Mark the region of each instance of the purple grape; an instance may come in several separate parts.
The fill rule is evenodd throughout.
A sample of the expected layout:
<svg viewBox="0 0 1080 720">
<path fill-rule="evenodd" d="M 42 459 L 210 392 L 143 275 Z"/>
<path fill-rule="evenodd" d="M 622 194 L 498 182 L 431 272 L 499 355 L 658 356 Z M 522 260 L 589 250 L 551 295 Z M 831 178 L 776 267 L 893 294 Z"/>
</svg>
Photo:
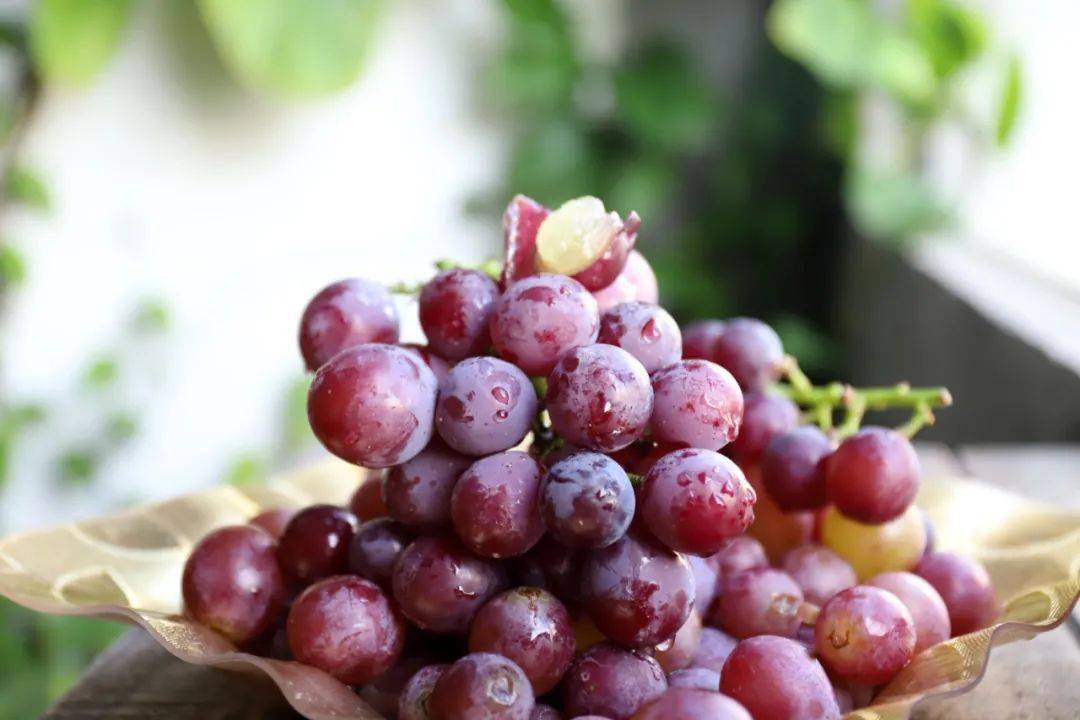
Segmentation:
<svg viewBox="0 0 1080 720">
<path fill-rule="evenodd" d="M 594 343 L 599 329 L 599 312 L 595 299 L 580 283 L 568 277 L 555 275 L 537 275 L 519 280 L 510 286 L 498 302 L 490 324 L 491 337 L 499 356 L 516 365 L 529 375 L 547 375 L 561 355 L 574 348 Z"/>
<path fill-rule="evenodd" d="M 648 262 L 638 250 L 632 250 L 622 272 L 608 287 L 592 292 L 599 306 L 599 312 L 603 313 L 617 305 L 624 302 L 636 301 L 654 304 L 658 302 L 658 283 L 654 272 Z"/>
<path fill-rule="evenodd" d="M 769 563 L 765 549 L 759 541 L 751 537 L 745 535 L 734 537 L 727 541 L 721 549 L 708 558 L 709 563 L 715 568 L 717 574 L 716 591 L 718 595 L 722 592 L 726 579 L 737 572 L 750 569 L 768 567 Z"/>
<path fill-rule="evenodd" d="M 688 554 L 687 559 L 693 572 L 695 585 L 695 606 L 703 611 L 711 605 L 717 591 L 718 581 L 718 571 L 708 558 Z"/>
<path fill-rule="evenodd" d="M 691 667 L 706 668 L 719 674 L 722 670 L 723 666 L 727 659 L 738 643 L 736 639 L 718 629 L 710 627 L 704 627 L 700 636 L 698 648 L 691 662 Z"/>
<path fill-rule="evenodd" d="M 761 392 L 750 392 L 745 394 L 743 416 L 738 435 L 725 449 L 725 453 L 743 467 L 753 466 L 761 460 L 763 452 L 774 438 L 796 428 L 799 421 L 799 408 L 789 399 L 779 395 Z"/>
<path fill-rule="evenodd" d="M 305 590 L 292 605 L 288 615 L 287 630 L 289 646 L 294 657 L 299 661 L 323 670 L 344 683 L 356 685 L 369 682 L 391 668 L 402 652 L 405 634 L 405 625 L 389 601 L 374 583 L 355 576 L 338 576 L 322 580 Z"/>
<path fill-rule="evenodd" d="M 582 554 L 568 549 L 549 535 L 545 535 L 536 546 L 524 555 L 513 559 L 513 575 L 518 585 L 527 585 L 541 587 L 551 592 L 567 605 L 576 605 L 580 600 L 580 577 L 582 561 Z"/>
<path fill-rule="evenodd" d="M 490 344 L 488 329 L 490 319 L 499 296 L 498 286 L 489 276 L 477 270 L 457 268 L 441 272 L 424 285 L 419 297 L 419 320 L 431 348 L 439 355 L 452 360 L 458 360 L 484 352 Z"/>
<path fill-rule="evenodd" d="M 376 472 L 369 472 L 352 495 L 348 504 L 349 509 L 361 522 L 388 516 L 387 509 L 383 496 L 383 480 L 385 473 L 380 471 Z"/>
<path fill-rule="evenodd" d="M 752 720 L 751 715 L 738 702 L 716 692 L 684 687 L 675 687 L 667 690 L 663 695 L 642 707 L 634 716 L 634 720 L 701 720 L 705 718 L 712 720 Z"/>
<path fill-rule="evenodd" d="M 388 513 L 394 519 L 413 529 L 431 531 L 451 526 L 450 500 L 454 485 L 459 477 L 473 462 L 473 458 L 464 456 L 448 448 L 439 438 L 435 438 L 421 453 L 403 464 L 390 468 L 383 482 L 383 493 Z"/>
<path fill-rule="evenodd" d="M 303 586 L 322 578 L 346 572 L 350 545 L 359 525 L 355 516 L 345 509 L 331 505 L 312 505 L 298 512 L 288 524 L 278 544 L 277 559 L 283 573 L 290 584 Z"/>
<path fill-rule="evenodd" d="M 450 665 L 446 663 L 429 665 L 420 669 L 409 679 L 401 693 L 397 710 L 397 720 L 431 720 L 431 715 L 428 708 L 428 701 L 436 683 Z"/>
<path fill-rule="evenodd" d="M 656 646 L 654 655 L 666 673 L 670 673 L 676 670 L 688 667 L 697 651 L 703 626 L 701 615 L 695 609 L 672 638 Z"/>
<path fill-rule="evenodd" d="M 396 563 L 392 580 L 393 594 L 403 614 L 419 628 L 439 633 L 463 634 L 467 631 L 472 619 L 486 601 L 506 587 L 503 569 L 495 562 L 474 556 L 454 538 L 447 536 L 421 537 L 407 547 Z"/>
<path fill-rule="evenodd" d="M 754 318 L 736 318 L 728 321 L 713 347 L 713 360 L 728 370 L 736 379 L 744 391 L 762 391 L 781 374 L 784 354 L 780 338 L 770 326 Z"/>
<path fill-rule="evenodd" d="M 538 409 L 538 400 L 529 378 L 516 367 L 500 359 L 487 357 L 473 357 L 455 365 L 440 385 L 435 420 L 439 435 L 453 449 L 466 455 L 481 456 L 509 449 L 520 443 L 528 432 Z"/>
<path fill-rule="evenodd" d="M 726 578 L 723 590 L 713 607 L 709 619 L 737 638 L 746 638 L 758 635 L 775 635 L 785 637 L 794 637 L 801 624 L 800 612 L 804 599 L 800 587 L 787 573 L 770 568 L 755 568 L 735 573 Z"/>
<path fill-rule="evenodd" d="M 744 532 L 754 520 L 753 506 L 756 501 L 756 494 L 737 465 L 729 459 L 713 451 L 700 449 L 683 449 L 667 454 L 656 463 L 645 477 L 641 500 L 641 515 L 648 529 L 662 542 L 674 550 L 705 556 L 719 551 L 728 539 Z"/>
<path fill-rule="evenodd" d="M 857 584 L 857 576 L 851 565 L 837 554 L 822 545 L 808 544 L 793 549 L 786 553 L 781 564 L 782 569 L 790 575 L 802 589 L 805 599 L 817 605 L 822 605 L 838 592 Z"/>
<path fill-rule="evenodd" d="M 694 602 L 694 583 L 692 571 L 685 558 L 645 536 L 626 535 L 613 545 L 590 552 L 583 566 L 581 584 L 585 609 L 599 630 L 613 641 L 631 647 L 652 647 L 672 637 L 687 619 Z"/>
<path fill-rule="evenodd" d="M 712 692 L 719 692 L 720 675 L 718 671 L 703 667 L 691 667 L 677 670 L 669 674 L 667 679 L 669 688 L 683 687 L 700 689 Z"/>
<path fill-rule="evenodd" d="M 535 545 L 544 533 L 538 502 L 538 493 L 542 472 L 541 465 L 526 452 L 510 451 L 496 454 L 477 460 L 462 474 L 454 488 L 451 498 L 451 513 L 454 527 L 461 541 L 475 553 L 484 557 L 505 558 L 523 554 Z"/>
<path fill-rule="evenodd" d="M 891 592 L 901 601 L 912 615 L 916 634 L 915 655 L 923 650 L 947 639 L 951 636 L 951 625 L 947 607 L 940 594 L 923 578 L 908 572 L 887 572 L 874 577 L 865 584 Z"/>
<path fill-rule="evenodd" d="M 413 352 L 392 345 L 366 344 L 343 351 L 319 369 L 310 388 L 308 398 L 308 416 L 314 434 L 329 451 L 346 461 L 370 467 L 386 467 L 407 461 L 419 453 L 431 440 L 437 387 L 434 374 Z"/>
<path fill-rule="evenodd" d="M 737 436 L 743 413 L 743 395 L 731 374 L 718 365 L 704 360 L 684 360 L 656 372 L 652 379 L 654 398 L 652 417 L 653 439 L 660 442 L 718 451 Z"/>
<path fill-rule="evenodd" d="M 640 361 L 649 374 L 680 360 L 682 353 L 681 333 L 677 324 L 668 312 L 656 305 L 637 302 L 629 302 L 618 305 L 602 314 L 598 342 L 621 347 Z"/>
<path fill-rule="evenodd" d="M 451 664 L 438 679 L 428 699 L 428 707 L 432 720 L 529 720 L 536 701 L 531 686 L 522 670 L 511 660 L 493 653 L 471 653 Z"/>
<path fill-rule="evenodd" d="M 769 495 L 784 512 L 819 509 L 826 504 L 826 469 L 833 450 L 832 442 L 817 426 L 803 426 L 775 437 L 769 444 L 761 457 L 761 477 Z"/>
<path fill-rule="evenodd" d="M 603 452 L 612 452 L 626 447 L 642 436 L 649 421 L 653 405 L 653 392 L 646 369 L 628 352 L 612 345 L 597 344 L 576 348 L 567 352 L 549 374 L 546 398 L 547 408 L 555 432 L 569 442 L 579 446 Z"/>
<path fill-rule="evenodd" d="M 275 540 L 279 539 L 288 523 L 297 512 L 296 508 L 290 507 L 277 507 L 262 512 L 257 515 L 247 522 L 249 525 L 260 528 L 269 534 Z"/>
<path fill-rule="evenodd" d="M 390 587 L 395 562 L 412 538 L 410 534 L 404 526 L 387 518 L 380 518 L 363 523 L 354 535 L 349 551 L 348 567 L 350 571 L 374 582 L 385 589 Z"/>
<path fill-rule="evenodd" d="M 721 674 L 721 692 L 742 704 L 751 714 L 754 720 L 839 720 L 840 712 L 832 687 L 821 665 L 811 657 L 804 646 L 794 640 L 772 636 L 758 636 L 741 641 L 732 652 Z"/>
<path fill-rule="evenodd" d="M 897 431 L 888 428 L 866 427 L 844 440 L 829 459 L 826 468 L 826 483 L 828 500 L 845 516 L 866 524 L 881 524 L 897 518 L 913 503 L 920 484 L 920 469 L 917 456 L 909 440 Z"/>
<path fill-rule="evenodd" d="M 815 649 L 823 664 L 834 674 L 849 682 L 876 685 L 886 683 L 913 658 L 916 641 L 916 634 L 911 614 L 895 595 L 878 587 L 856 586 L 837 593 L 822 607 L 815 626 Z"/>
<path fill-rule="evenodd" d="M 394 665 L 384 673 L 359 689 L 359 696 L 382 716 L 391 717 L 397 716 L 401 696 L 409 680 L 432 660 L 428 657 L 409 653 L 408 645 L 406 649 Z"/>
<path fill-rule="evenodd" d="M 412 353 L 423 361 L 432 371 L 436 378 L 437 382 L 441 382 L 443 378 L 447 375 L 452 365 L 449 361 L 433 353 L 428 346 L 412 343 L 404 343 L 399 346 Z"/>
<path fill-rule="evenodd" d="M 716 341 L 726 325 L 722 320 L 706 319 L 690 323 L 682 329 L 683 359 L 703 359 L 715 362 L 714 355 L 714 348 Z"/>
<path fill-rule="evenodd" d="M 624 535 L 633 517 L 635 509 L 635 494 L 626 472 L 612 459 L 599 453 L 579 452 L 551 465 L 540 486 L 539 498 L 541 514 L 548 529 L 559 542 L 568 547 L 583 549 L 604 547 L 613 543 Z"/>
<path fill-rule="evenodd" d="M 299 333 L 300 350 L 308 370 L 315 371 L 344 349 L 367 343 L 397 343 L 399 335 L 399 319 L 392 297 L 383 286 L 361 279 L 348 279 L 331 284 L 316 294 L 307 306 L 302 316 Z"/>
<path fill-rule="evenodd" d="M 529 720 L 563 720 L 562 714 L 550 706 L 542 704 L 535 705 L 531 714 Z"/>
<path fill-rule="evenodd" d="M 186 613 L 198 622 L 209 627 L 240 646 L 252 641 L 272 627 L 282 615 L 286 592 L 284 580 L 276 562 L 274 539 L 261 529 L 249 526 L 229 526 L 214 531 L 198 542 L 185 563 L 182 580 L 182 591 Z"/>
<path fill-rule="evenodd" d="M 972 559 L 946 552 L 934 552 L 922 558 L 915 571 L 939 593 L 948 610 L 953 637 L 976 631 L 992 624 L 1001 612 L 995 596 L 994 588 L 984 567 Z"/>
<path fill-rule="evenodd" d="M 616 720 L 627 720 L 644 704 L 660 696 L 668 687 L 663 671 L 656 660 L 641 652 L 622 649 L 607 643 L 601 643 L 591 647 L 575 658 L 566 674 L 563 684 L 563 698 L 564 710 L 570 718 L 589 715 L 596 715 Z"/>
<path fill-rule="evenodd" d="M 490 600 L 479 612 L 473 620 L 469 635 L 469 651 L 497 653 L 515 662 L 530 680 L 535 695 L 539 696 L 554 688 L 566 671 L 574 654 L 575 646 L 574 628 L 569 614 L 564 605 L 551 593 L 535 587 L 519 587 L 505 592 Z"/>
</svg>

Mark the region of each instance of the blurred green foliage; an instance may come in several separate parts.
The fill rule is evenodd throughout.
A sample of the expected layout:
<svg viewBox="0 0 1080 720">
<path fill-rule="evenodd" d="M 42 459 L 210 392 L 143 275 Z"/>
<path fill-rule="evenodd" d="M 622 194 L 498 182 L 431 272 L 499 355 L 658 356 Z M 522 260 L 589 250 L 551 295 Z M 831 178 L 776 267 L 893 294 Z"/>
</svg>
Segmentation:
<svg viewBox="0 0 1080 720">
<path fill-rule="evenodd" d="M 41 74 L 51 82 L 73 86 L 82 85 L 97 75 L 115 51 L 134 4 L 129 0 L 38 0 L 32 7 L 30 26 L 30 48 L 32 57 Z"/>
</svg>

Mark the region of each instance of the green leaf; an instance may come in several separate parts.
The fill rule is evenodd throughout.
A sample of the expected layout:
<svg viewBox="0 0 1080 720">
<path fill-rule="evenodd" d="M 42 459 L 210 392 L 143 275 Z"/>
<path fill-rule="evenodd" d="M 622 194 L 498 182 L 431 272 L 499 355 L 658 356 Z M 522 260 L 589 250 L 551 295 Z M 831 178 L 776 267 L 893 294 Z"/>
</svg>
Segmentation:
<svg viewBox="0 0 1080 720">
<path fill-rule="evenodd" d="M 133 324 L 135 332 L 148 334 L 165 332 L 169 328 L 170 320 L 168 308 L 162 300 L 153 298 L 144 298 L 138 305 L 134 315 Z"/>
<path fill-rule="evenodd" d="M 378 20 L 386 3 L 379 0 L 198 0 L 199 10 L 222 58 L 242 83 L 255 90 L 288 97 L 308 97 L 328 95 L 346 88 L 356 80 L 369 53 Z"/>
<path fill-rule="evenodd" d="M 925 51 L 938 77 L 948 77 L 982 53 L 987 45 L 988 31 L 982 16 L 975 10 L 950 0 L 908 0 L 908 25 L 912 35 Z"/>
<path fill-rule="evenodd" d="M 77 486 L 83 486 L 89 483 L 97 472 L 99 464 L 99 458 L 93 450 L 86 448 L 72 448 L 65 452 L 58 458 L 57 465 L 58 480 L 64 485 Z"/>
<path fill-rule="evenodd" d="M 117 47 L 123 29 L 130 16 L 133 3 L 129 0 L 40 0 L 34 4 L 30 24 L 30 42 L 31 54 L 40 72 L 47 81 L 76 86 L 85 85 L 101 71 Z"/>
<path fill-rule="evenodd" d="M 138 421 L 132 414 L 122 411 L 118 411 L 110 415 L 107 421 L 106 430 L 108 437 L 114 442 L 121 443 L 131 439 L 138 433 Z"/>
<path fill-rule="evenodd" d="M 510 22 L 507 34 L 507 46 L 486 70 L 485 82 L 490 95 L 499 106 L 528 117 L 569 107 L 572 102 L 574 88 L 580 76 L 580 67 L 566 17 L 561 8 L 551 0 L 515 0 L 504 3 Z"/>
<path fill-rule="evenodd" d="M 903 240 L 918 234 L 940 229 L 949 223 L 952 217 L 950 211 L 921 178 L 908 173 L 865 169 L 855 169 L 849 173 L 844 191 L 846 203 L 854 221 L 859 229 L 876 239 Z"/>
<path fill-rule="evenodd" d="M 931 100 L 936 88 L 936 80 L 931 63 L 918 45 L 910 39 L 888 29 L 879 34 L 871 52 L 867 59 L 871 82 L 882 87 L 901 100 L 916 104 L 924 104 Z"/>
<path fill-rule="evenodd" d="M 228 484 L 236 486 L 243 486 L 257 483 L 265 479 L 267 472 L 267 462 L 261 455 L 254 453 L 246 453 L 237 456 L 232 461 L 226 471 L 224 480 Z"/>
<path fill-rule="evenodd" d="M 50 196 L 46 185 L 34 170 L 24 166 L 12 165 L 7 168 L 4 179 L 5 195 L 10 200 L 22 203 L 39 210 L 46 211 L 50 209 Z"/>
<path fill-rule="evenodd" d="M 84 386 L 91 389 L 99 389 L 110 385 L 115 382 L 119 374 L 119 365 L 118 360 L 114 357 L 108 356 L 104 356 L 93 361 L 86 370 L 83 379 Z"/>
<path fill-rule="evenodd" d="M 617 170 L 608 194 L 608 208 L 619 212 L 624 216 L 631 211 L 636 211 L 646 220 L 659 217 L 666 206 L 676 185 L 676 175 L 665 154 L 659 157 L 643 156 L 635 156 Z"/>
<path fill-rule="evenodd" d="M 26 278 L 26 265 L 21 253 L 8 243 L 0 244 L 0 288 L 12 287 L 22 284 Z"/>
<path fill-rule="evenodd" d="M 715 125 L 717 110 L 715 97 L 698 69 L 693 66 L 687 54 L 672 46 L 654 45 L 616 75 L 615 86 L 619 115 L 632 133 L 646 143 L 670 150 L 687 152 L 699 149 L 706 143 Z"/>
<path fill-rule="evenodd" d="M 1014 53 L 1009 59 L 998 117 L 996 132 L 996 139 L 999 146 L 1005 146 L 1011 138 L 1017 122 L 1023 101 L 1021 60 Z"/>
</svg>

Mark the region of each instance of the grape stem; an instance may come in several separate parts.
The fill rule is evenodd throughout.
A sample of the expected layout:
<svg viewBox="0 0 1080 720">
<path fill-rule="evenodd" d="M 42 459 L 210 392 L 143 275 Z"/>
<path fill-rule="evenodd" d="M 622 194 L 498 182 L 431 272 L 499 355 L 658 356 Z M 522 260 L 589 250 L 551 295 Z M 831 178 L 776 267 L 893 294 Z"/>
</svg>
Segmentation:
<svg viewBox="0 0 1080 720">
<path fill-rule="evenodd" d="M 866 411 L 894 408 L 912 408 L 912 418 L 896 430 L 911 438 L 922 428 L 934 422 L 933 407 L 948 407 L 953 399 L 945 387 L 913 388 L 907 383 L 899 383 L 894 386 L 858 388 L 839 382 L 818 386 L 812 384 L 793 357 L 786 356 L 782 370 L 787 382 L 775 385 L 776 389 L 799 405 L 809 410 L 809 415 L 826 431 L 832 430 L 834 409 L 845 410 L 844 420 L 834 431 L 839 437 L 846 437 L 858 431 Z"/>
</svg>

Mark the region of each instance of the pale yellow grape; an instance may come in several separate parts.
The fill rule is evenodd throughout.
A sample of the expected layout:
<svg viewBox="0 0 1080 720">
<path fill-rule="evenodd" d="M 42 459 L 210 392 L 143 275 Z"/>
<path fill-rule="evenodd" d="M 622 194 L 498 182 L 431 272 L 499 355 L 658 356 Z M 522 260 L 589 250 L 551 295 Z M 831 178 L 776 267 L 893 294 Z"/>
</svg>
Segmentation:
<svg viewBox="0 0 1080 720">
<path fill-rule="evenodd" d="M 540 225 L 537 235 L 537 263 L 540 271 L 560 274 L 573 275 L 586 269 L 607 250 L 623 226 L 617 213 L 606 211 L 602 201 L 594 197 L 586 196 L 568 201 L 548 215 Z"/>
<path fill-rule="evenodd" d="M 899 517 L 889 522 L 875 525 L 864 524 L 845 517 L 834 507 L 829 507 L 824 513 L 821 523 L 821 537 L 822 543 L 845 559 L 855 570 L 861 581 L 883 572 L 911 570 L 923 555 L 926 543 L 925 527 L 919 510 L 913 504 Z"/>
</svg>

